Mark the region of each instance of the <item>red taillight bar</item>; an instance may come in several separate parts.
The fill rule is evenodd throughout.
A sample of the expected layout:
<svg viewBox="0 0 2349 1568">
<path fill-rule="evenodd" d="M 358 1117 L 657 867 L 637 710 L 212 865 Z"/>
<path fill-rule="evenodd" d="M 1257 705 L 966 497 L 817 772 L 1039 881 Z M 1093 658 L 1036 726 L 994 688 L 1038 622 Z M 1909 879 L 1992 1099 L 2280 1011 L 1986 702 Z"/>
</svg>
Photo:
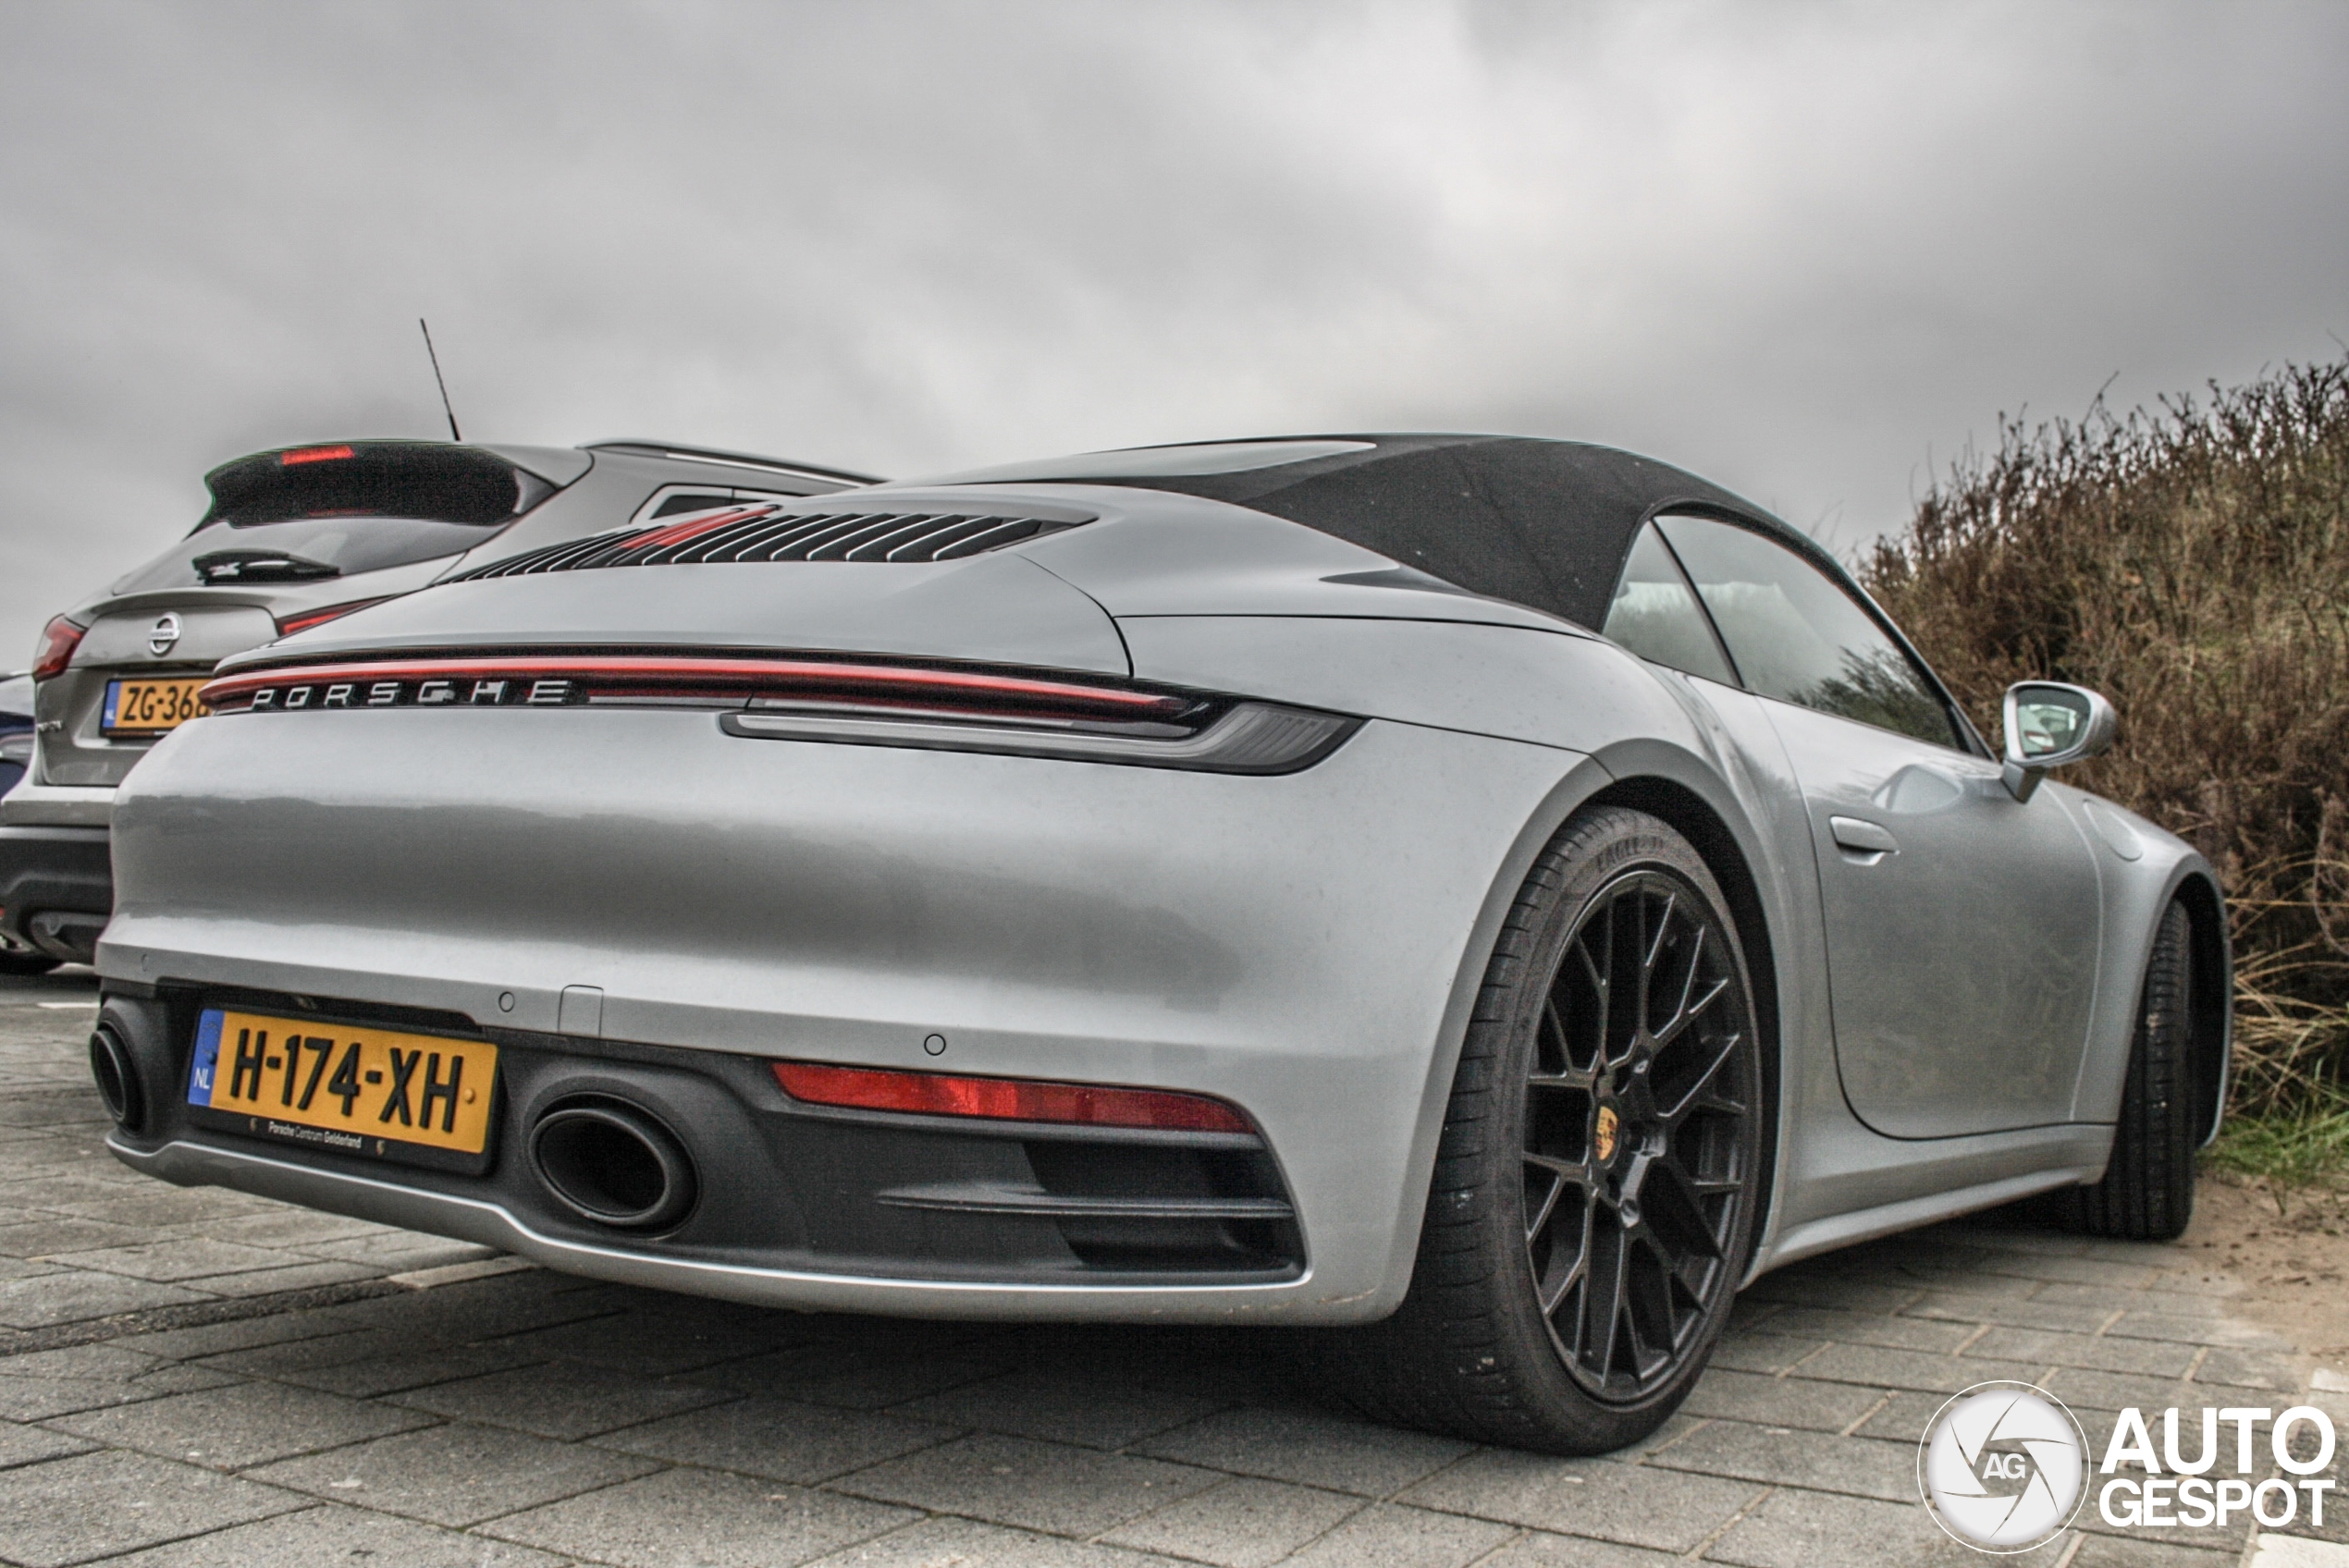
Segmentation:
<svg viewBox="0 0 2349 1568">
<path fill-rule="evenodd" d="M 398 681 L 465 679 L 575 680 L 596 692 L 640 693 L 710 691 L 740 695 L 769 690 L 804 694 L 811 689 L 879 692 L 894 698 L 999 702 L 1129 719 L 1177 715 L 1194 706 L 1194 699 L 1071 682 L 950 669 L 786 658 L 585 655 L 360 660 L 248 670 L 210 682 L 198 696 L 215 708 L 264 688 L 343 681 Z"/>
<path fill-rule="evenodd" d="M 771 504 L 732 508 L 712 514 L 695 515 L 678 522 L 658 526 L 644 533 L 615 540 L 612 547 L 629 550 L 660 548 L 686 542 L 704 533 L 777 511 L 779 508 Z"/>
<path fill-rule="evenodd" d="M 1013 1079 L 974 1077 L 776 1060 L 770 1064 L 779 1084 L 793 1098 L 812 1104 L 919 1114 L 1116 1127 L 1253 1134 L 1254 1127 L 1237 1108 L 1216 1098 L 1176 1092 Z"/>
<path fill-rule="evenodd" d="M 277 619 L 277 625 L 279 636 L 288 636 L 327 622 L 363 608 L 386 602 L 392 594 L 332 605 L 295 614 Z"/>
<path fill-rule="evenodd" d="M 348 445 L 335 445 L 287 450 L 280 453 L 278 459 L 281 466 L 294 466 L 313 462 L 351 459 L 354 455 L 353 448 Z"/>
</svg>

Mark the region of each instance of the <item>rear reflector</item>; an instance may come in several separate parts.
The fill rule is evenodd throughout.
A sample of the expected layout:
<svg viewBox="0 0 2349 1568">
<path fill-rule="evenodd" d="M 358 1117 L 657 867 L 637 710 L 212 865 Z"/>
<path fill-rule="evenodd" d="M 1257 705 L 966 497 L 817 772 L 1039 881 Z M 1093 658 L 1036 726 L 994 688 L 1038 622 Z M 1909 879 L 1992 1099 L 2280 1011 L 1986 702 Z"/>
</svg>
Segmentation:
<svg viewBox="0 0 2349 1568">
<path fill-rule="evenodd" d="M 387 602 L 391 594 L 337 604 L 290 615 L 277 619 L 277 625 L 279 636 L 289 636 L 372 606 Z"/>
<path fill-rule="evenodd" d="M 278 459 L 280 466 L 294 466 L 307 463 L 351 459 L 354 455 L 353 448 L 348 445 L 334 445 L 288 450 L 280 453 Z"/>
<path fill-rule="evenodd" d="M 61 615 L 52 619 L 43 629 L 36 649 L 31 673 L 35 680 L 49 679 L 62 672 L 68 665 L 87 629 Z"/>
<path fill-rule="evenodd" d="M 1009 1079 L 971 1077 L 778 1060 L 770 1065 L 780 1085 L 794 1099 L 817 1105 L 921 1114 L 1070 1124 L 1251 1134 L 1255 1130 L 1243 1112 L 1222 1099 L 1166 1091 Z"/>
</svg>

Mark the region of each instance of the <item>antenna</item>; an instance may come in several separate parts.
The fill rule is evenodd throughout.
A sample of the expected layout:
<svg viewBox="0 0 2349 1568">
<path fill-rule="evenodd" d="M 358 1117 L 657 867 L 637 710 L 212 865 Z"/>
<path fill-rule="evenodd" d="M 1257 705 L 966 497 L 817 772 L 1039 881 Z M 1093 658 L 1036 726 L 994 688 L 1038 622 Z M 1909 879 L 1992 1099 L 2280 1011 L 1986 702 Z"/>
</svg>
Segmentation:
<svg viewBox="0 0 2349 1568">
<path fill-rule="evenodd" d="M 461 438 L 429 333 L 428 325 L 424 318 L 419 317 L 419 325 L 424 337 L 450 430 L 452 441 L 461 442 Z"/>
</svg>

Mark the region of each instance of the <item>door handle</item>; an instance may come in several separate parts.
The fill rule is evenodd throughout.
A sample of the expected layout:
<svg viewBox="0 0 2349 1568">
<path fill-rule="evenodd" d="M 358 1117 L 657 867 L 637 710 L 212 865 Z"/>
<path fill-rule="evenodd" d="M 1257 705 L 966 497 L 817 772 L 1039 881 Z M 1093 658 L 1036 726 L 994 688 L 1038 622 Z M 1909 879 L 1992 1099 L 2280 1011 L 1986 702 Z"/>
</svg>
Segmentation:
<svg viewBox="0 0 2349 1568">
<path fill-rule="evenodd" d="M 1864 853 L 1893 853 L 1899 851 L 1898 839 L 1888 829 L 1873 822 L 1839 815 L 1831 815 L 1828 820 L 1832 836 L 1839 847 Z"/>
</svg>

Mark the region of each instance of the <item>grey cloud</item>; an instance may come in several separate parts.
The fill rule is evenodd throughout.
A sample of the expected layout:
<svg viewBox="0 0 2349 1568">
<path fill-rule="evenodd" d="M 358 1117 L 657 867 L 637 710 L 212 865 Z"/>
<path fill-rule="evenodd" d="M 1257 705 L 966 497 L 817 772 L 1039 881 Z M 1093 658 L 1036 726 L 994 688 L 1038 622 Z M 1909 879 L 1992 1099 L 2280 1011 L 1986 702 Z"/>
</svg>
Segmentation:
<svg viewBox="0 0 2349 1568">
<path fill-rule="evenodd" d="M 2122 399 L 2335 350 L 2349 275 L 2340 202 L 2349 153 L 2339 81 L 2349 14 L 2334 6 L 1247 5 L 18 5 L 0 11 L 0 498 L 13 551 L 0 583 L 0 663 L 45 617 L 186 529 L 213 462 L 283 440 L 440 428 L 413 317 L 429 314 L 470 435 L 548 442 L 653 433 L 900 473 L 1149 439 L 1339 428 L 1495 428 L 1610 440 L 1686 463 L 1849 546 L 1901 519 L 1927 467 L 2017 405 L 2073 413 L 2109 375 Z"/>
</svg>

